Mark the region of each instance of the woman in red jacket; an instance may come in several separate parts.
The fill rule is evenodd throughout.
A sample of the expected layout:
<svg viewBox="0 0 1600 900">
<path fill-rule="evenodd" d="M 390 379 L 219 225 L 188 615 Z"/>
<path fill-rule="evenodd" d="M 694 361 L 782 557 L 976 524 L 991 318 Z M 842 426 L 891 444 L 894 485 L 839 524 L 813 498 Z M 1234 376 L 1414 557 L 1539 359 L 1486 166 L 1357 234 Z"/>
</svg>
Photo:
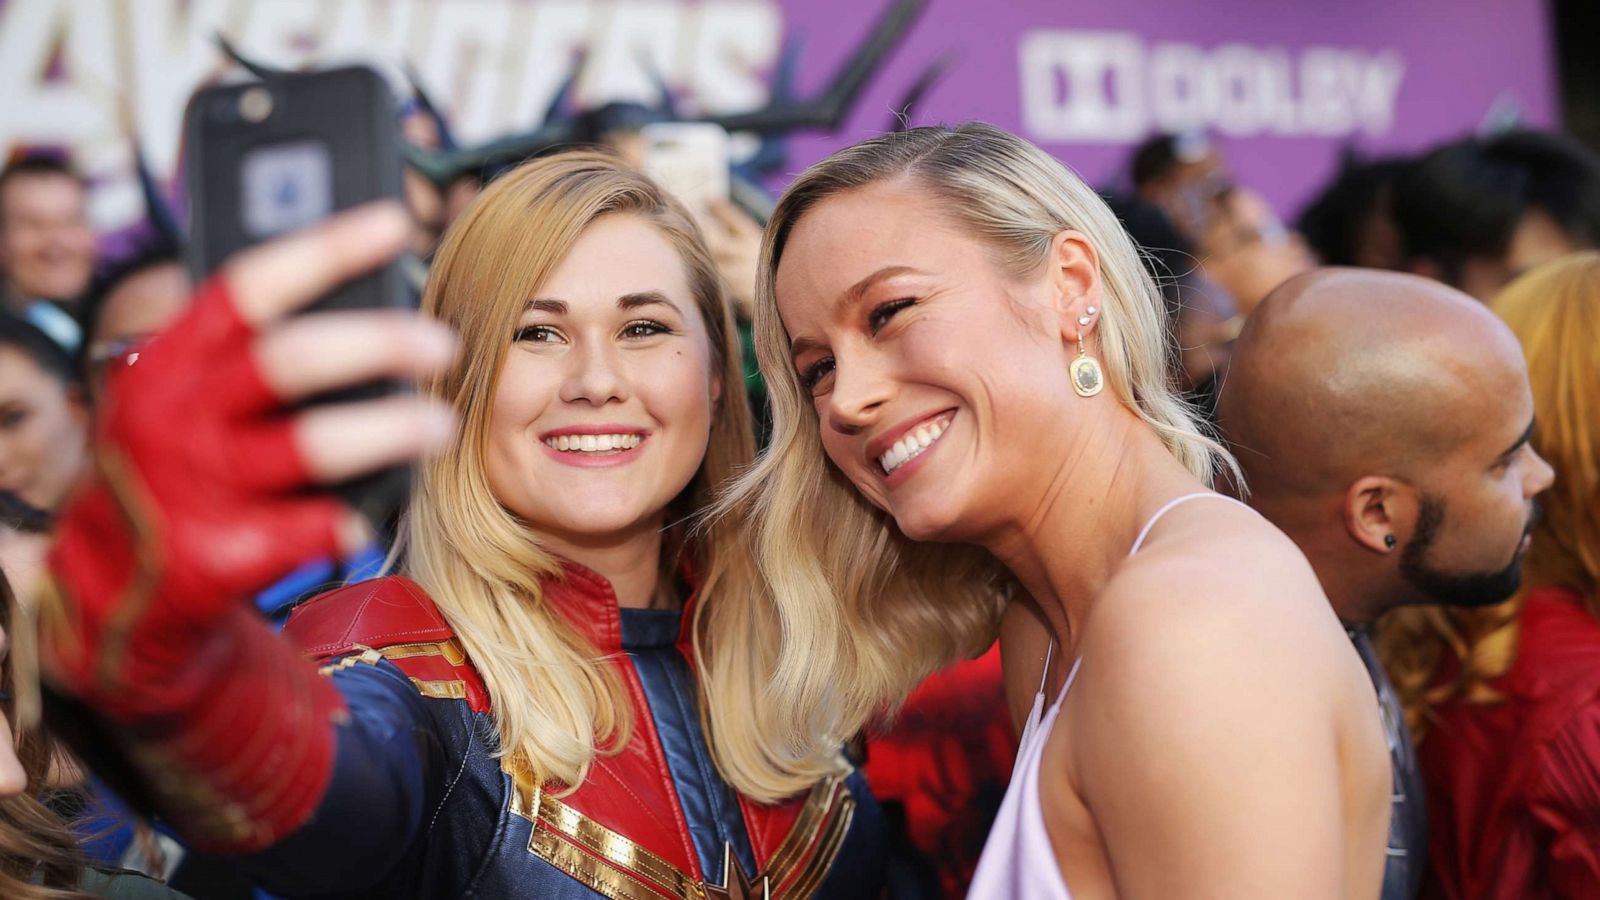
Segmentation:
<svg viewBox="0 0 1600 900">
<path fill-rule="evenodd" d="M 308 664 L 237 601 L 294 560 L 333 549 L 339 511 L 332 499 L 293 491 L 310 480 L 334 481 L 417 450 L 441 423 L 392 416 L 417 401 L 405 397 L 282 417 L 284 403 L 375 372 L 414 376 L 441 357 L 439 342 L 406 332 L 404 318 L 325 314 L 274 322 L 289 303 L 263 286 L 305 275 L 280 245 L 275 266 L 236 267 L 204 289 L 193 310 L 114 381 L 97 476 L 65 514 L 51 565 L 62 587 L 45 628 L 55 680 L 104 716 L 110 737 L 97 746 L 122 751 L 155 806 L 200 848 L 231 853 L 273 893 L 292 896 L 635 898 L 879 896 L 884 856 L 876 808 L 835 740 L 827 754 L 782 757 L 760 693 L 780 638 L 736 522 L 713 524 L 689 540 L 685 524 L 753 453 L 732 316 L 715 269 L 687 212 L 651 182 L 604 153 L 566 153 L 534 160 L 497 179 L 450 228 L 433 262 L 423 308 L 459 334 L 462 351 L 428 391 L 456 414 L 447 449 L 420 466 L 402 540 L 404 574 L 348 586 L 301 606 L 284 631 L 321 666 Z M 302 261 L 350 275 L 346 256 L 378 262 L 371 248 L 396 234 L 352 235 L 346 219 L 343 241 L 299 237 Z M 301 286 L 309 296 L 339 279 Z"/>
</svg>

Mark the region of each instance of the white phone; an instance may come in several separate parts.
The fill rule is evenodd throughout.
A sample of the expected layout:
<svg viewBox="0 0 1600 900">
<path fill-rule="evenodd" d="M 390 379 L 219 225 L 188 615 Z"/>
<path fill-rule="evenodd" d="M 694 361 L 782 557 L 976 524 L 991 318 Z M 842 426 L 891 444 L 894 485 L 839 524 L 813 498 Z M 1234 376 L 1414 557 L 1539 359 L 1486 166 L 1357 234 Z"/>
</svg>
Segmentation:
<svg viewBox="0 0 1600 900">
<path fill-rule="evenodd" d="M 722 126 L 709 123 L 657 123 L 644 126 L 640 133 L 644 144 L 644 171 L 695 214 L 700 214 L 714 202 L 726 202 L 730 194 L 729 134 Z"/>
</svg>

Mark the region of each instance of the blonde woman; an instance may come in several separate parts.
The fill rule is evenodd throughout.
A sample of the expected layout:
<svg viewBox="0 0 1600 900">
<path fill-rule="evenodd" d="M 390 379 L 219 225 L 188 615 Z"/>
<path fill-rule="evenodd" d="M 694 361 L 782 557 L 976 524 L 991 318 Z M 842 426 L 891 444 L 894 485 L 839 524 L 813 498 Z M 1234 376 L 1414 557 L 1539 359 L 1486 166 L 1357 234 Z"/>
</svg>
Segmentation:
<svg viewBox="0 0 1600 900">
<path fill-rule="evenodd" d="M 460 336 L 461 352 L 428 391 L 458 417 L 447 449 L 422 465 L 403 540 L 405 574 L 347 587 L 299 608 L 285 630 L 322 665 L 320 677 L 246 616 L 220 610 L 212 563 L 223 548 L 161 547 L 166 566 L 123 654 L 103 564 L 89 552 L 86 527 L 66 539 L 55 560 L 69 603 L 52 644 L 59 676 L 136 740 L 138 760 L 164 760 L 151 784 L 163 810 L 202 845 L 249 855 L 247 866 L 276 894 L 570 898 L 878 896 L 883 858 L 876 809 L 831 735 L 814 758 L 791 759 L 769 752 L 775 714 L 757 695 L 777 647 L 758 610 L 766 602 L 735 522 L 686 538 L 684 525 L 753 453 L 732 314 L 699 234 L 680 205 L 608 155 L 569 152 L 529 163 L 496 180 L 450 228 L 434 260 L 423 307 Z M 413 372 L 438 359 L 437 347 L 411 335 L 412 361 L 387 356 L 397 323 L 358 330 L 330 322 L 312 338 L 304 321 L 264 337 L 299 329 L 299 354 L 269 342 L 254 353 L 263 371 L 252 402 L 309 394 L 362 365 Z M 299 460 L 276 460 L 245 482 L 282 485 L 380 462 L 374 432 L 399 456 L 426 443 L 377 404 L 299 420 Z M 165 522 L 205 521 L 188 507 L 217 493 L 208 459 L 190 453 L 189 481 L 164 482 L 130 422 L 117 445 L 159 503 Z M 160 353 L 196 345 L 194 320 L 220 317 L 232 297 L 205 297 L 175 346 L 161 338 L 113 389 L 149 408 L 178 381 Z M 193 396 L 192 445 L 228 444 L 249 434 L 208 437 L 217 402 Z M 229 554 L 304 542 L 284 532 L 265 544 L 222 528 Z M 152 678 L 101 680 L 108 657 Z M 321 246 L 344 274 L 352 265 L 323 236 Z M 343 252 L 374 262 L 383 252 L 345 246 Z M 205 672 L 199 695 L 175 689 Z M 332 533 L 325 518 L 295 532 Z M 237 269 L 224 285 L 257 285 Z M 262 496 L 242 489 L 245 509 Z"/>
<path fill-rule="evenodd" d="M 1384 621 L 1378 643 L 1420 736 L 1419 757 L 1428 787 L 1432 894 L 1450 898 L 1600 897 L 1600 253 L 1584 252 L 1544 265 L 1518 278 L 1491 305 L 1518 336 L 1526 356 L 1537 416 L 1529 443 L 1555 469 L 1555 485 L 1542 496 L 1544 516 L 1534 528 L 1522 568 L 1522 591 L 1508 603 L 1482 610 L 1402 611 Z"/>
<path fill-rule="evenodd" d="M 763 517 L 755 539 L 785 641 L 775 672 L 773 705 L 795 714 L 780 753 L 796 759 L 817 755 L 822 735 L 846 734 L 942 663 L 983 649 L 999 627 L 1011 709 L 1024 735 L 1012 782 L 975 877 L 971 896 L 988 898 L 1219 897 L 1374 898 L 1379 889 L 1388 819 L 1389 761 L 1370 683 L 1307 563 L 1287 539 L 1250 510 L 1209 490 L 1214 469 L 1231 463 L 1174 397 L 1162 340 L 1161 299 L 1116 219 L 1089 188 L 1038 148 L 988 125 L 890 134 L 841 151 L 802 174 L 783 196 L 766 232 L 756 325 L 758 352 L 775 407 L 773 445 L 727 504 L 751 504 Z"/>
</svg>

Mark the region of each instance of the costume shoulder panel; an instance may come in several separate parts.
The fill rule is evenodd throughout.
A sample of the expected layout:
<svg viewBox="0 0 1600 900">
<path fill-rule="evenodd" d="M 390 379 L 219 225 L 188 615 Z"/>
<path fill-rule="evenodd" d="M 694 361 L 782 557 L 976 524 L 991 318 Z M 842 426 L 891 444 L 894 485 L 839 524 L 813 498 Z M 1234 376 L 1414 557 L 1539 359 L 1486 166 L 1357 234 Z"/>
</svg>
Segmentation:
<svg viewBox="0 0 1600 900">
<path fill-rule="evenodd" d="M 420 693 L 429 698 L 466 700 L 473 711 L 484 712 L 489 708 L 488 696 L 480 676 L 472 666 L 453 631 L 426 592 L 409 578 L 391 576 L 354 584 L 323 594 L 295 609 L 284 629 L 312 658 L 325 663 L 325 675 L 353 665 L 388 660 L 408 676 Z"/>
<path fill-rule="evenodd" d="M 283 630 L 311 656 L 321 659 L 344 655 L 355 649 L 382 649 L 399 644 L 445 641 L 454 637 L 453 631 L 424 590 L 409 578 L 391 576 L 353 584 L 323 594 L 297 607 L 292 613 Z"/>
</svg>

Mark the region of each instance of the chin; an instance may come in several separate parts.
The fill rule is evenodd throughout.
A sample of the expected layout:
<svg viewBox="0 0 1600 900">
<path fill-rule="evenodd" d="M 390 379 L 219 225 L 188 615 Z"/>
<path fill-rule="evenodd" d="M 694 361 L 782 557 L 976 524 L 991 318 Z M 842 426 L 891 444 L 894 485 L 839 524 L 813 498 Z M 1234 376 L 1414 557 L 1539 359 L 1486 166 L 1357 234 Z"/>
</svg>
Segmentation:
<svg viewBox="0 0 1600 900">
<path fill-rule="evenodd" d="M 906 509 L 893 510 L 892 514 L 900 531 L 907 537 L 917 542 L 957 542 L 963 540 L 955 534 L 959 529 L 960 519 L 956 511 L 943 505 L 923 504 L 908 504 Z"/>
</svg>

